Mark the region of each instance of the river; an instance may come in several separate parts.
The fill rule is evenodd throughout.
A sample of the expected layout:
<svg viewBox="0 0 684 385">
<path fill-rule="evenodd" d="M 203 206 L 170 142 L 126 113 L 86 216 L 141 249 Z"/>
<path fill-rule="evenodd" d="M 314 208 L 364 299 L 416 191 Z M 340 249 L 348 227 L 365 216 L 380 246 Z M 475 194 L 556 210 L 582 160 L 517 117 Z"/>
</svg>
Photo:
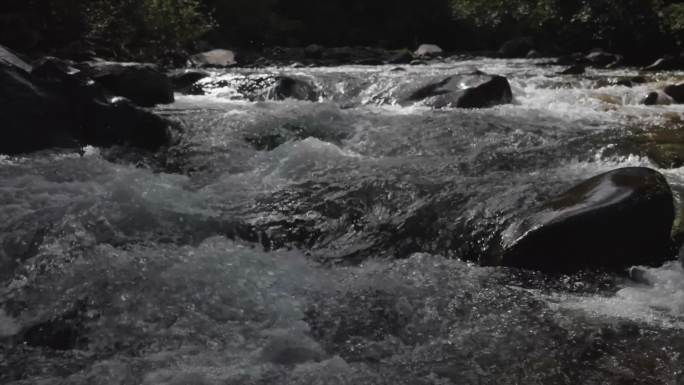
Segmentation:
<svg viewBox="0 0 684 385">
<path fill-rule="evenodd" d="M 589 70 L 582 76 L 556 75 L 561 67 L 541 65 L 541 61 L 463 58 L 393 72 L 393 66 L 351 66 L 320 68 L 269 68 L 216 71 L 202 82 L 214 85 L 206 96 L 178 96 L 175 103 L 156 110 L 181 124 L 184 132 L 170 150 L 152 156 L 121 148 L 84 148 L 81 154 L 56 150 L 0 159 L 0 260 L 6 268 L 0 275 L 0 382 L 10 384 L 212 384 L 413 384 L 684 384 L 684 272 L 678 261 L 643 270 L 643 280 L 634 283 L 623 275 L 589 272 L 559 277 L 474 264 L 498 242 L 498 235 L 509 223 L 570 186 L 602 172 L 625 166 L 651 166 L 665 175 L 678 200 L 684 189 L 684 168 L 665 168 L 636 139 L 653 132 L 682 130 L 683 105 L 645 106 L 638 104 L 649 89 L 684 78 L 684 73 L 667 72 L 647 75 L 646 82 L 629 88 L 616 82 L 639 74 L 635 69 Z M 415 85 L 475 69 L 508 77 L 516 102 L 483 110 L 433 109 L 419 105 L 399 106 L 398 96 Z M 249 101 L 242 91 L 257 79 L 282 74 L 308 79 L 321 90 L 320 101 Z"/>
</svg>

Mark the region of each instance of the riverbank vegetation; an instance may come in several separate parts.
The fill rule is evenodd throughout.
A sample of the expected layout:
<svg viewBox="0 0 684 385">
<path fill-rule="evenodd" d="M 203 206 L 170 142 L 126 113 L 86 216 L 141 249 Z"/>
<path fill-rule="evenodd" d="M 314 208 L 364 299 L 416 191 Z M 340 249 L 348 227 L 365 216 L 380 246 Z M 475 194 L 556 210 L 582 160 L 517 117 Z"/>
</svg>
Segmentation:
<svg viewBox="0 0 684 385">
<path fill-rule="evenodd" d="M 193 50 L 206 46 L 236 47 L 256 49 L 274 45 L 303 46 L 314 43 L 331 46 L 350 45 L 382 46 L 388 48 L 412 47 L 422 42 L 431 42 L 451 50 L 492 50 L 511 37 L 527 36 L 533 39 L 536 47 L 551 53 L 573 52 L 599 47 L 636 59 L 642 57 L 646 61 L 664 53 L 678 52 L 684 41 L 684 2 L 662 0 L 327 0 L 37 0 L 5 0 L 0 5 L 0 43 L 19 50 L 47 53 L 57 50 L 92 48 L 105 57 L 154 58 L 172 51 Z"/>
</svg>

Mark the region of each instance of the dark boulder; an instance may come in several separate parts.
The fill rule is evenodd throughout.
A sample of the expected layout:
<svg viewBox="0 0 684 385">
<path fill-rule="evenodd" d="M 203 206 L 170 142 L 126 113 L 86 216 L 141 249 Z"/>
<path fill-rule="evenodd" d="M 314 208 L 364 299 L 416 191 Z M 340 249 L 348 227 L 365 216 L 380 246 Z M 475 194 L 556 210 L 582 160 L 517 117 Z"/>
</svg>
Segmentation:
<svg viewBox="0 0 684 385">
<path fill-rule="evenodd" d="M 492 76 L 491 79 L 477 86 L 466 89 L 456 105 L 460 108 L 485 108 L 502 104 L 508 104 L 513 101 L 513 97 L 509 82 L 505 77 L 499 76 Z"/>
<path fill-rule="evenodd" d="M 387 60 L 388 65 L 389 64 L 409 64 L 413 59 L 413 55 L 409 50 L 403 49 L 405 50 L 400 50 L 395 52 L 391 54 Z"/>
<path fill-rule="evenodd" d="M 18 67 L 0 64 L 0 123 L 0 154 L 13 154 L 33 151 L 53 146 L 68 146 L 74 143 L 73 137 L 70 132 L 72 123 L 70 111 L 70 104 L 58 93 L 40 84 L 34 82 L 30 74 Z"/>
<path fill-rule="evenodd" d="M 216 49 L 194 55 L 190 58 L 190 62 L 193 66 L 202 67 L 226 67 L 233 66 L 237 64 L 235 53 L 232 51 L 224 49 Z"/>
<path fill-rule="evenodd" d="M 468 75 L 459 75 L 451 76 L 440 81 L 426 85 L 414 91 L 402 101 L 404 105 L 420 101 L 429 106 L 436 108 L 450 107 L 465 108 L 486 108 L 498 105 L 511 103 L 513 98 L 511 89 L 506 77 L 488 75 L 480 73 L 475 73 Z"/>
<path fill-rule="evenodd" d="M 678 70 L 684 68 L 684 58 L 677 56 L 669 56 L 669 55 L 658 59 L 653 63 L 643 68 L 644 71 L 655 71 Z"/>
<path fill-rule="evenodd" d="M 106 101 L 94 101 L 90 106 L 83 119 L 90 124 L 89 130 L 84 130 L 81 137 L 86 143 L 97 146 L 128 145 L 147 150 L 153 151 L 170 143 L 172 138 L 169 129 L 169 122 L 163 118 L 159 116 L 138 108 L 125 98 L 116 97 Z"/>
<path fill-rule="evenodd" d="M 641 104 L 648 105 L 669 105 L 673 103 L 673 99 L 663 91 L 653 91 L 648 94 L 641 102 Z"/>
<path fill-rule="evenodd" d="M 37 63 L 30 73 L 6 61 L 0 62 L 0 133 L 0 154 L 17 154 L 55 147 L 74 147 L 89 144 L 104 146 L 119 144 L 127 144 L 153 150 L 170 142 L 170 122 L 145 110 L 136 107 L 124 99 L 112 100 L 108 99 L 100 86 L 67 62 L 52 58 L 45 58 Z"/>
<path fill-rule="evenodd" d="M 210 76 L 207 72 L 203 71 L 193 70 L 185 69 L 187 70 L 179 70 L 173 71 L 167 74 L 170 79 L 172 83 L 174 88 L 177 92 L 186 93 L 190 92 L 195 84 L 200 80 Z"/>
<path fill-rule="evenodd" d="M 585 73 L 586 72 L 586 68 L 584 65 L 578 64 L 570 67 L 558 73 L 561 75 L 580 75 Z"/>
<path fill-rule="evenodd" d="M 530 51 L 534 49 L 534 42 L 532 38 L 528 37 L 519 37 L 507 41 L 500 47 L 498 52 L 500 56 L 507 58 L 525 58 Z"/>
<path fill-rule="evenodd" d="M 44 57 L 35 62 L 30 74 L 35 78 L 47 82 L 61 82 L 73 75 L 81 72 L 79 69 L 75 68 L 74 63 L 54 57 Z"/>
<path fill-rule="evenodd" d="M 314 85 L 305 80 L 297 78 L 284 76 L 276 77 L 276 82 L 266 91 L 264 97 L 268 100 L 277 100 L 292 99 L 312 101 L 318 101 L 320 94 Z"/>
<path fill-rule="evenodd" d="M 673 258 L 675 253 L 671 236 L 674 217 L 673 195 L 665 178 L 654 170 L 641 167 L 632 167 L 614 170 L 594 177 L 578 185 L 545 204 L 533 214 L 507 228 L 502 235 L 503 250 L 499 264 L 506 266 L 553 272 L 571 272 L 586 269 L 621 270 L 633 265 L 646 265 L 655 266 Z"/>
<path fill-rule="evenodd" d="M 154 64 L 138 63 L 96 62 L 82 62 L 79 67 L 88 76 L 100 84 L 113 95 L 126 97 L 138 105 L 145 107 L 151 107 L 158 104 L 167 104 L 174 102 L 174 95 L 173 86 L 169 78 L 158 70 Z"/>
<path fill-rule="evenodd" d="M 423 58 L 428 57 L 434 57 L 439 56 L 443 54 L 443 50 L 439 46 L 432 44 L 421 44 L 414 53 L 415 56 Z"/>
<path fill-rule="evenodd" d="M 680 103 L 684 103 L 684 83 L 676 85 L 669 85 L 664 88 L 663 92 L 672 98 L 674 102 L 680 104 Z"/>
</svg>

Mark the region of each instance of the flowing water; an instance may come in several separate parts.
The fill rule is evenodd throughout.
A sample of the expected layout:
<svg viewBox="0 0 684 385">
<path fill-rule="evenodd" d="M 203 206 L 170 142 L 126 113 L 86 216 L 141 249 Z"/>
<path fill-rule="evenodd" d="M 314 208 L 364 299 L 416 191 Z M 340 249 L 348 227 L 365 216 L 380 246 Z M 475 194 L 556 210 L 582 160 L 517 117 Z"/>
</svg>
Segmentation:
<svg viewBox="0 0 684 385">
<path fill-rule="evenodd" d="M 632 139 L 647 132 L 681 129 L 684 106 L 639 106 L 639 101 L 649 89 L 684 76 L 680 73 L 649 74 L 648 83 L 629 88 L 615 81 L 638 74 L 633 70 L 590 70 L 583 76 L 555 76 L 561 68 L 526 60 L 464 59 L 394 71 L 389 66 L 365 67 L 237 69 L 216 73 L 204 81 L 210 90 L 205 96 L 183 96 L 157 111 L 179 122 L 184 130 L 177 145 L 154 157 L 124 149 L 85 148 L 82 154 L 54 150 L 0 160 L 0 383 L 37 384 L 684 384 L 684 272 L 678 262 L 644 270 L 640 284 L 614 274 L 590 273 L 559 277 L 474 264 L 496 245 L 500 232 L 512 221 L 581 180 L 623 166 L 657 167 L 671 183 L 677 198 L 684 189 L 684 168 L 662 168 Z M 483 110 L 431 109 L 420 105 L 398 106 L 400 95 L 422 83 L 475 69 L 508 77 L 516 103 Z M 245 96 L 253 85 L 280 73 L 309 80 L 322 91 L 320 101 L 253 101 Z"/>
</svg>

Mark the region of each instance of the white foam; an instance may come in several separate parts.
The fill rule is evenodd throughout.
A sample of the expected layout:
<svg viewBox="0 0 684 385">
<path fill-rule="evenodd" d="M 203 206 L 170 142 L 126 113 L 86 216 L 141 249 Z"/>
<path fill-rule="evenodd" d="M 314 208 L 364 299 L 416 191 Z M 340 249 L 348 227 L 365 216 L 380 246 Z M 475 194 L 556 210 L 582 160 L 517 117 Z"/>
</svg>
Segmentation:
<svg viewBox="0 0 684 385">
<path fill-rule="evenodd" d="M 604 318 L 625 319 L 641 322 L 660 327 L 684 329 L 684 270 L 679 262 L 670 262 L 658 268 L 649 268 L 643 267 L 648 284 L 627 283 L 613 296 L 582 296 L 557 294 L 545 297 L 549 303 L 556 308 L 577 310 L 582 311 L 592 316 Z"/>
</svg>

